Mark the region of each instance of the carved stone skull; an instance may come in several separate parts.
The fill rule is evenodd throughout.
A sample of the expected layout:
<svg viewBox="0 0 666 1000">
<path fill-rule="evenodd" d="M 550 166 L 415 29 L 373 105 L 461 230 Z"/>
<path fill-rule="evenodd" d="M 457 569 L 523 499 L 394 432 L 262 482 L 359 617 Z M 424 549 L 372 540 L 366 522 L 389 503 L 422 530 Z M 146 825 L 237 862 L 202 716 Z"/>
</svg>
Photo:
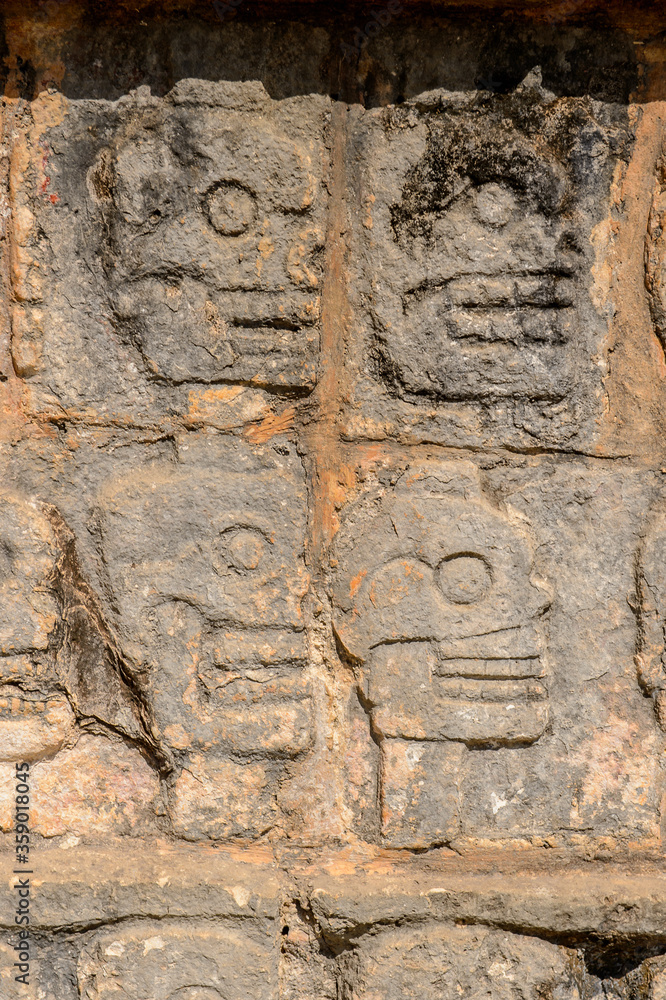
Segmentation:
<svg viewBox="0 0 666 1000">
<path fill-rule="evenodd" d="M 359 506 L 338 537 L 338 570 L 334 586 L 335 630 L 346 652 L 358 665 L 362 694 L 369 707 L 372 724 L 378 737 L 418 740 L 456 740 L 472 745 L 518 745 L 536 741 L 547 726 L 548 712 L 543 622 L 551 597 L 534 576 L 528 526 L 484 498 L 474 473 L 467 466 L 458 472 L 446 467 L 405 474 L 394 489 Z"/>
</svg>

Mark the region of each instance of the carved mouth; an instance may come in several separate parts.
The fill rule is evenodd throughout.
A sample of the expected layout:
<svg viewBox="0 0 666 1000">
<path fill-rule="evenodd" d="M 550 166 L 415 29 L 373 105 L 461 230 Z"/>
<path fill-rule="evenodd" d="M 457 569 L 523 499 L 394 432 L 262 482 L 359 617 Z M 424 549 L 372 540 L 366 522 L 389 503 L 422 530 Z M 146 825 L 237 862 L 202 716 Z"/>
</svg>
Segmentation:
<svg viewBox="0 0 666 1000">
<path fill-rule="evenodd" d="M 453 307 L 476 308 L 502 307 L 506 308 L 529 307 L 559 309 L 573 306 L 575 289 L 570 275 L 553 272 L 546 273 L 503 275 L 486 277 L 478 276 L 454 279 L 446 284 L 445 289 Z"/>
<path fill-rule="evenodd" d="M 442 718 L 446 720 L 446 734 L 464 741 L 471 745 L 484 745 L 488 743 L 507 746 L 528 744 L 537 740 L 544 731 L 548 720 L 548 690 L 543 680 L 544 672 L 539 656 L 522 659 L 505 658 L 440 660 L 435 670 L 435 692 Z"/>
<path fill-rule="evenodd" d="M 438 678 L 437 693 L 447 699 L 493 702 L 534 702 L 547 700 L 548 692 L 542 680 L 545 672 L 539 656 L 520 659 L 508 658 L 468 658 L 440 659 L 433 673 Z"/>
<path fill-rule="evenodd" d="M 451 280 L 442 286 L 416 289 L 405 296 L 403 309 L 410 321 L 433 332 L 442 331 L 455 340 L 475 340 L 482 343 L 503 342 L 518 345 L 522 342 L 564 343 L 569 339 L 572 325 L 571 311 L 575 302 L 574 285 L 569 274 L 547 273 L 463 277 Z"/>
<path fill-rule="evenodd" d="M 177 282 L 162 279 L 156 274 L 119 286 L 114 295 L 113 304 L 119 330 L 142 353 L 149 379 L 179 384 L 188 383 L 243 382 L 288 391 L 309 393 L 315 384 L 318 339 L 319 297 L 313 293 L 295 293 L 286 297 L 280 292 L 259 292 L 251 290 L 221 291 L 209 287 L 200 280 L 186 276 Z"/>
</svg>

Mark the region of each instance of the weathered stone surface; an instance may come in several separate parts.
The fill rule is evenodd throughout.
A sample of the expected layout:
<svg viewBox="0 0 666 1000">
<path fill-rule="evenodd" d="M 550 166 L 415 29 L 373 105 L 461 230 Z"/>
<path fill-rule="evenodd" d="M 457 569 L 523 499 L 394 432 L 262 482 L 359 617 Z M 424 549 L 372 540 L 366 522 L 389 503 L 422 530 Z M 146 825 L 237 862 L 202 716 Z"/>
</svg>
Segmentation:
<svg viewBox="0 0 666 1000">
<path fill-rule="evenodd" d="M 542 681 L 543 619 L 553 600 L 550 591 L 533 579 L 533 562 L 527 528 L 483 500 L 473 466 L 410 470 L 372 518 L 350 525 L 340 538 L 338 560 L 346 569 L 336 586 L 334 598 L 340 610 L 334 625 L 348 654 L 369 664 L 363 688 L 375 732 L 381 737 L 435 740 L 452 739 L 471 745 L 506 745 L 531 743 L 542 735 L 548 722 L 547 691 Z"/>
<path fill-rule="evenodd" d="M 468 462 L 431 463 L 393 472 L 393 485 L 376 484 L 350 506 L 336 542 L 333 576 L 334 627 L 355 675 L 371 731 L 381 748 L 380 770 L 381 832 L 386 844 L 421 848 L 461 837 L 528 840 L 536 836 L 558 843 L 609 837 L 649 842 L 658 837 L 662 740 L 641 691 L 632 661 L 636 631 L 633 565 L 651 498 L 662 493 L 658 481 L 649 473 L 517 462 L 510 471 L 503 462 L 482 470 Z M 651 557 L 659 567 L 658 546 Z"/>
<path fill-rule="evenodd" d="M 134 997 L 141 994 L 163 1000 L 214 1000 L 221 997 L 237 1000 L 259 993 L 270 1000 L 276 997 L 276 968 L 269 942 L 254 941 L 248 935 L 238 931 L 196 926 L 192 923 L 171 925 L 167 929 L 156 923 L 146 923 L 100 933 L 93 938 L 81 955 L 78 966 L 79 993 L 88 1000 L 104 1000 L 108 997 Z"/>
<path fill-rule="evenodd" d="M 591 448 L 600 416 L 609 314 L 595 272 L 595 247 L 610 209 L 613 172 L 631 153 L 631 131 L 624 107 L 578 99 L 557 98 L 543 89 L 538 68 L 507 97 L 487 97 L 434 91 L 400 107 L 355 115 L 347 157 L 356 192 L 354 293 L 358 319 L 350 359 L 354 396 L 345 431 L 351 436 L 474 445 L 548 446 Z"/>
<path fill-rule="evenodd" d="M 111 981 L 126 990 L 129 961 L 147 990 L 178 989 L 175 954 L 183 966 L 197 947 L 206 960 L 193 971 L 193 984 L 215 990 L 227 976 L 226 989 L 234 989 L 234 977 L 265 975 L 268 993 L 279 979 L 279 997 L 336 996 L 336 981 L 351 994 L 389 996 L 410 969 L 401 989 L 452 989 L 456 982 L 485 983 L 486 996 L 528 988 L 527 996 L 540 996 L 536 983 L 550 982 L 555 996 L 577 988 L 579 996 L 658 997 L 663 975 L 663 952 L 664 888 L 659 858 L 634 860 L 632 872 L 612 863 L 589 864 L 555 852 L 521 852 L 505 861 L 502 872 L 496 871 L 497 857 L 486 855 L 390 857 L 384 852 L 328 852 L 307 867 L 284 871 L 266 851 L 177 846 L 157 842 L 148 856 L 142 847 L 48 849 L 40 853 L 40 876 L 35 881 L 34 929 L 40 933 L 70 927 L 68 948 L 48 946 L 48 964 L 40 943 L 39 986 L 48 1000 L 78 998 L 75 980 L 90 990 L 109 988 Z M 11 906 L 11 878 L 3 878 L 3 913 Z M 504 963 L 498 974 L 485 978 L 494 962 Z M 233 946 L 234 956 L 218 961 Z"/>
<path fill-rule="evenodd" d="M 664 876 L 666 421 L 663 194 L 666 123 L 662 11 L 630 3 L 449 4 L 276 5 L 170 0 L 160 5 L 52 0 L 24 9 L 8 0 L 0 18 L 0 74 L 7 86 L 0 127 L 0 994 L 40 1000 L 389 1000 L 393 997 L 518 1000 L 665 1000 L 666 933 Z M 26 991 L 12 978 L 20 872 L 30 876 L 31 983 Z M 17 761 L 29 787 L 30 869 L 15 850 Z"/>
<path fill-rule="evenodd" d="M 360 947 L 360 971 L 352 987 L 351 996 L 371 1000 L 378 998 L 416 998 L 420 1000 L 457 998 L 462 995 L 472 998 L 507 998 L 544 995 L 575 1000 L 581 997 L 574 954 L 547 943 L 484 930 L 460 927 L 410 930 L 398 929 L 381 933 Z"/>
<path fill-rule="evenodd" d="M 31 770 L 31 779 L 34 784 L 30 810 L 32 830 L 44 837 L 74 837 L 97 838 L 108 834 L 153 835 L 157 833 L 156 816 L 161 806 L 160 781 L 154 770 L 133 747 L 127 746 L 120 741 L 96 736 L 86 732 L 69 740 L 70 745 L 58 753 L 53 760 L 37 762 Z M 1 764 L 2 792 L 0 799 L 0 829 L 11 832 L 15 825 L 13 764 Z"/>
<path fill-rule="evenodd" d="M 146 822 L 146 808 L 187 839 L 261 835 L 279 821 L 278 797 L 286 762 L 308 753 L 313 743 L 312 686 L 304 605 L 309 579 L 304 563 L 306 517 L 303 467 L 292 445 L 254 446 L 220 437 L 189 434 L 174 449 L 156 450 L 128 441 L 123 449 L 91 447 L 84 437 L 73 451 L 41 446 L 39 466 L 66 471 L 54 485 L 52 476 L 34 475 L 32 452 L 8 455 L 10 467 L 27 492 L 13 506 L 32 515 L 22 528 L 27 545 L 41 546 L 45 554 L 25 568 L 19 559 L 7 584 L 11 598 L 41 611 L 50 636 L 8 637 L 18 652 L 5 658 L 7 714 L 18 697 L 26 702 L 20 722 L 7 721 L 7 760 L 52 755 L 68 740 L 72 748 L 83 729 L 96 731 L 89 757 L 94 783 L 94 820 L 90 818 L 90 792 L 76 787 L 77 751 L 44 764 L 45 802 L 34 815 L 40 831 L 49 836 L 67 832 L 67 822 L 47 817 L 50 790 L 59 789 L 71 806 L 68 823 L 76 834 L 126 830 Z M 108 738 L 120 735 L 139 745 L 167 783 L 158 795 L 158 777 L 135 748 L 124 747 L 123 771 L 134 758 L 136 773 L 115 785 L 116 755 Z M 2 523 L 14 531 L 14 514 L 7 512 Z M 18 629 L 26 629 L 32 619 L 21 614 Z M 45 647 L 29 658 L 29 645 Z"/>
<path fill-rule="evenodd" d="M 49 592 L 49 577 L 55 561 L 55 544 L 52 529 L 37 504 L 6 492 L 0 499 L 0 556 L 3 560 L 0 605 L 0 757 L 6 761 L 31 760 L 51 754 L 63 745 L 74 724 L 74 716 L 65 697 L 57 688 L 51 662 L 49 638 L 57 619 L 57 607 L 53 594 Z"/>
<path fill-rule="evenodd" d="M 195 423 L 209 385 L 253 385 L 272 392 L 308 393 L 315 384 L 325 199 L 322 181 L 326 155 L 323 140 L 327 101 L 312 97 L 275 104 L 259 84 L 215 84 L 184 80 L 165 98 L 154 98 L 144 89 L 113 104 L 93 101 L 68 102 L 47 97 L 36 101 L 29 126 L 13 150 L 10 182 L 19 202 L 13 237 L 12 278 L 16 301 L 12 313 L 12 353 L 17 374 L 27 380 L 31 411 L 58 416 L 64 411 L 72 418 L 139 425 L 164 422 L 176 416 Z"/>
</svg>

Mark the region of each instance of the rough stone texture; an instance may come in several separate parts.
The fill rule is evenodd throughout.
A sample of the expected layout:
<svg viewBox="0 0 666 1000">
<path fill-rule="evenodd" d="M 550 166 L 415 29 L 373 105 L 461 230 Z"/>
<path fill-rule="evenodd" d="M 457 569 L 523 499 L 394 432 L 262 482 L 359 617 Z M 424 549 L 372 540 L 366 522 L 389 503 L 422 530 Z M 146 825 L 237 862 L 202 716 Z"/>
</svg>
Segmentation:
<svg viewBox="0 0 666 1000">
<path fill-rule="evenodd" d="M 20 203 L 13 230 L 12 285 L 16 303 L 12 311 L 12 356 L 15 371 L 28 382 L 31 411 L 97 422 L 154 425 L 178 415 L 192 424 L 211 393 L 207 386 L 251 385 L 277 393 L 309 392 L 314 384 L 320 297 L 320 259 L 323 241 L 322 130 L 327 103 L 323 97 L 272 103 L 260 84 L 204 84 L 184 80 L 163 100 L 142 89 L 116 103 L 37 101 L 23 142 L 14 147 L 9 181 Z"/>
<path fill-rule="evenodd" d="M 360 950 L 360 969 L 350 992 L 352 996 L 369 1000 L 380 997 L 453 998 L 461 995 L 477 998 L 492 996 L 497 998 L 522 997 L 526 995 L 550 995 L 558 998 L 580 998 L 580 991 L 576 979 L 575 957 L 564 949 L 538 941 L 472 928 L 439 928 L 410 931 L 398 929 L 381 933 Z"/>
<path fill-rule="evenodd" d="M 358 201 L 356 251 L 359 330 L 354 332 L 352 355 L 355 394 L 347 434 L 471 445 L 568 445 L 587 451 L 594 441 L 604 375 L 608 313 L 595 272 L 595 245 L 609 209 L 613 173 L 629 153 L 631 137 L 625 108 L 584 99 L 558 98 L 543 89 L 538 69 L 508 95 L 482 98 L 433 92 L 398 108 L 353 115 L 358 123 L 351 140 L 349 172 L 354 178 Z"/>
<path fill-rule="evenodd" d="M 127 799 L 132 829 L 152 799 L 153 822 L 167 822 L 186 838 L 257 835 L 276 825 L 276 797 L 288 761 L 307 754 L 312 745 L 312 684 L 308 662 L 308 636 L 303 606 L 308 587 L 304 555 L 306 509 L 303 465 L 288 441 L 259 446 L 194 432 L 155 450 L 130 440 L 96 448 L 83 438 L 75 448 L 42 447 L 34 469 L 22 449 L 7 458 L 16 479 L 31 480 L 32 505 L 48 512 L 37 525 L 51 541 L 50 558 L 33 562 L 57 599 L 61 618 L 43 658 L 59 700 L 46 701 L 45 680 L 39 685 L 15 665 L 7 691 L 31 699 L 32 727 L 43 717 L 38 737 L 21 721 L 6 722 L 14 739 L 37 742 L 34 749 L 22 746 L 18 757 L 50 758 L 38 766 L 87 813 L 72 763 L 54 751 L 88 731 L 105 781 L 112 780 L 117 765 L 103 762 L 118 734 L 131 741 L 122 751 L 134 756 L 141 774 L 147 768 L 138 748 L 156 768 L 149 796 L 145 778 L 123 782 L 123 795 L 97 786 L 93 798 L 101 819 L 117 798 Z M 53 821 L 40 811 L 32 817 L 40 831 L 53 836 Z M 126 819 L 110 808 L 107 819 L 110 829 L 126 830 Z M 61 468 L 58 486 L 36 470 Z M 75 821 L 76 833 L 85 833 L 89 819 Z M 21 580 L 24 592 L 32 578 Z"/>
<path fill-rule="evenodd" d="M 254 942 L 248 935 L 230 930 L 217 930 L 210 927 L 197 927 L 192 923 L 170 925 L 168 930 L 155 923 L 148 922 L 100 933 L 93 937 L 82 952 L 78 963 L 77 976 L 80 995 L 88 1000 L 102 1000 L 107 997 L 132 997 L 143 994 L 162 1000 L 174 997 L 184 1000 L 214 1000 L 220 996 L 235 1000 L 259 993 L 270 1000 L 276 996 L 276 968 L 269 942 Z M 242 954 L 242 964 L 237 961 Z"/>
<path fill-rule="evenodd" d="M 315 4 L 41 2 L 24 8 L 10 0 L 0 13 L 4 99 L 0 119 L 0 995 L 11 1000 L 436 1000 L 666 1000 L 666 885 L 663 874 L 666 728 L 666 544 L 665 17 L 659 6 L 584 0 L 534 2 Z M 15 764 L 30 763 L 31 985 L 15 983 Z"/>
<path fill-rule="evenodd" d="M 635 673 L 636 618 L 631 610 L 635 550 L 646 510 L 660 487 L 651 474 L 531 461 L 509 471 L 500 463 L 483 471 L 484 492 L 478 468 L 469 462 L 439 463 L 396 473 L 396 486 L 376 485 L 351 506 L 337 540 L 334 627 L 354 670 L 373 734 L 381 748 L 381 828 L 386 841 L 396 846 L 423 847 L 464 836 L 490 838 L 546 836 L 559 843 L 596 835 L 650 841 L 659 835 L 662 743 Z M 624 544 L 632 556 L 623 567 L 616 551 Z"/>
</svg>

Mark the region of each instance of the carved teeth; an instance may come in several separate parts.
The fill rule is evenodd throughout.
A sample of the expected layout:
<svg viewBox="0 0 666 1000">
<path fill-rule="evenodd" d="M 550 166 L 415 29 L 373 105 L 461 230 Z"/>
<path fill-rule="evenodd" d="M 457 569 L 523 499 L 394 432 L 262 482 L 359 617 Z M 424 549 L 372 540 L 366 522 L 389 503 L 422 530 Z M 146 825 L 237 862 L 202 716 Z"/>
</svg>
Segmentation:
<svg viewBox="0 0 666 1000">
<path fill-rule="evenodd" d="M 556 308 L 571 307 L 574 303 L 574 286 L 572 281 L 555 274 L 542 274 L 544 275 L 483 277 L 455 279 L 446 286 L 446 292 L 450 298 L 452 306 L 461 306 L 467 308 L 484 308 L 532 306 L 542 308 Z"/>
<path fill-rule="evenodd" d="M 60 706 L 62 699 L 56 699 L 45 701 L 35 701 L 11 696 L 0 698 L 0 719 L 15 719 L 19 716 L 43 715 L 52 709 Z"/>
<path fill-rule="evenodd" d="M 463 700 L 499 702 L 518 702 L 543 701 L 547 700 L 548 694 L 546 688 L 540 681 L 530 678 L 519 680 L 510 680 L 494 678 L 443 677 L 437 685 L 438 695 L 450 700 Z"/>
<path fill-rule="evenodd" d="M 523 659 L 513 659 L 509 658 L 493 659 L 467 658 L 441 659 L 434 671 L 435 675 L 441 677 L 451 677 L 487 679 L 515 679 L 536 678 L 544 676 L 545 671 L 539 656 Z"/>
</svg>

